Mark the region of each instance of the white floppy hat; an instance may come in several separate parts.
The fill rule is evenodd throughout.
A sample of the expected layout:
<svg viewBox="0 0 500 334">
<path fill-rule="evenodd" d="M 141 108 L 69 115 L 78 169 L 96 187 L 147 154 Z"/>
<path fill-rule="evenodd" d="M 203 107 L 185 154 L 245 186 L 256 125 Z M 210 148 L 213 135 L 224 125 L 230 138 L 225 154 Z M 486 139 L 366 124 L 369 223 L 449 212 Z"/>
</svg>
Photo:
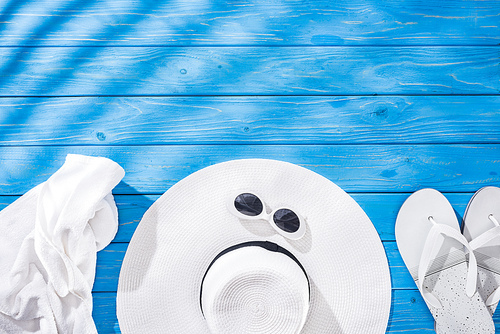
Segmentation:
<svg viewBox="0 0 500 334">
<path fill-rule="evenodd" d="M 385 333 L 392 301 L 389 269 L 382 244 L 374 227 L 365 213 L 351 197 L 329 180 L 307 169 L 288 163 L 271 160 L 252 159 L 230 161 L 205 168 L 181 180 L 156 201 L 146 212 L 131 241 L 124 259 L 120 275 L 117 298 L 117 314 L 122 333 Z"/>
</svg>

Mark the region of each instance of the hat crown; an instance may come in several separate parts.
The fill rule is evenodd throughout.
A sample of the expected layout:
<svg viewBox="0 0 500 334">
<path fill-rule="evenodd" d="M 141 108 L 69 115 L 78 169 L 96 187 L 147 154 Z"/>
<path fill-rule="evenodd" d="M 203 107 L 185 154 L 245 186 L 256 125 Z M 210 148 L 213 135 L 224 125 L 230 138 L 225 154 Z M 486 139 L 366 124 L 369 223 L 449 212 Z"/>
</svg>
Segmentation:
<svg viewBox="0 0 500 334">
<path fill-rule="evenodd" d="M 209 328 L 212 333 L 299 333 L 304 325 L 309 309 L 309 283 L 306 275 L 298 263 L 284 253 L 274 252 L 258 246 L 247 246 L 230 251 L 217 258 L 209 268 L 202 285 L 201 300 L 202 309 Z"/>
</svg>

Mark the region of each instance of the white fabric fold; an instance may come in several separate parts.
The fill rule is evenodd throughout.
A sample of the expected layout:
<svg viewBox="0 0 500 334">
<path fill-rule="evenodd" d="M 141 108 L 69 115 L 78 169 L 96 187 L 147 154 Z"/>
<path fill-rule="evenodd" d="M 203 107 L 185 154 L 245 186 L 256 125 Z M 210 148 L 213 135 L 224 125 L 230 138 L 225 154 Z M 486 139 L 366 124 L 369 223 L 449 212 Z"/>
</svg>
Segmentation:
<svg viewBox="0 0 500 334">
<path fill-rule="evenodd" d="M 32 189 L 6 208 L 0 212 L 0 332 L 17 333 L 98 333 L 92 318 L 92 297 L 91 292 L 95 277 L 96 253 L 110 243 L 116 234 L 118 226 L 118 212 L 111 192 L 124 176 L 125 172 L 118 164 L 106 158 L 70 154 L 66 158 L 64 165 L 45 182 Z"/>
</svg>

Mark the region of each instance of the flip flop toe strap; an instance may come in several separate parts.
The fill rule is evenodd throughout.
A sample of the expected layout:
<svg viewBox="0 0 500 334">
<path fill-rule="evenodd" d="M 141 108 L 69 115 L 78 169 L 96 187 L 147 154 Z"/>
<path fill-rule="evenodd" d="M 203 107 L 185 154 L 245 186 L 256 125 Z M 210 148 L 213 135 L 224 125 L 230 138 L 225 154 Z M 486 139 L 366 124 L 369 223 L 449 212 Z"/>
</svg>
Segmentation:
<svg viewBox="0 0 500 334">
<path fill-rule="evenodd" d="M 428 234 L 424 246 L 420 260 L 418 272 L 418 283 L 417 285 L 424 299 L 429 304 L 436 308 L 441 308 L 442 306 L 440 302 L 436 296 L 426 289 L 424 288 L 423 284 L 427 271 L 432 260 L 434 259 L 442 244 L 442 240 L 439 236 L 452 238 L 460 243 L 468 249 L 469 253 L 469 262 L 467 274 L 466 289 L 466 293 L 468 297 L 472 297 L 476 291 L 477 271 L 477 261 L 471 247 L 465 237 L 458 231 L 447 225 L 436 223 L 432 217 L 429 217 L 429 220 L 433 225 Z"/>
<path fill-rule="evenodd" d="M 474 251 L 476 251 L 494 239 L 500 237 L 500 226 L 497 221 L 494 217 L 490 216 L 489 218 L 496 226 L 484 232 L 480 235 L 472 240 L 469 244 Z M 500 287 L 499 287 L 493 291 L 487 299 L 485 303 L 488 306 L 494 305 L 500 301 Z"/>
</svg>

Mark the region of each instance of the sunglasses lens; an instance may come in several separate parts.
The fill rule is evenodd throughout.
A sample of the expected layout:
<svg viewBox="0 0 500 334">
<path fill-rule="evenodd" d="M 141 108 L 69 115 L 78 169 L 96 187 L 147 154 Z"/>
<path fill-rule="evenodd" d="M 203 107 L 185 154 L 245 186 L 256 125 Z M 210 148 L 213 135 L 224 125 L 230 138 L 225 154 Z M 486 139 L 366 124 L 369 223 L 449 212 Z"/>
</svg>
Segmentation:
<svg viewBox="0 0 500 334">
<path fill-rule="evenodd" d="M 244 193 L 237 196 L 234 202 L 234 205 L 238 212 L 248 216 L 257 216 L 262 213 L 263 209 L 263 204 L 259 198 L 253 194 L 248 193 Z"/>
<path fill-rule="evenodd" d="M 298 216 L 292 211 L 288 209 L 280 209 L 275 212 L 273 219 L 275 223 L 281 230 L 290 233 L 294 233 L 299 229 L 300 225 L 300 220 Z"/>
</svg>

